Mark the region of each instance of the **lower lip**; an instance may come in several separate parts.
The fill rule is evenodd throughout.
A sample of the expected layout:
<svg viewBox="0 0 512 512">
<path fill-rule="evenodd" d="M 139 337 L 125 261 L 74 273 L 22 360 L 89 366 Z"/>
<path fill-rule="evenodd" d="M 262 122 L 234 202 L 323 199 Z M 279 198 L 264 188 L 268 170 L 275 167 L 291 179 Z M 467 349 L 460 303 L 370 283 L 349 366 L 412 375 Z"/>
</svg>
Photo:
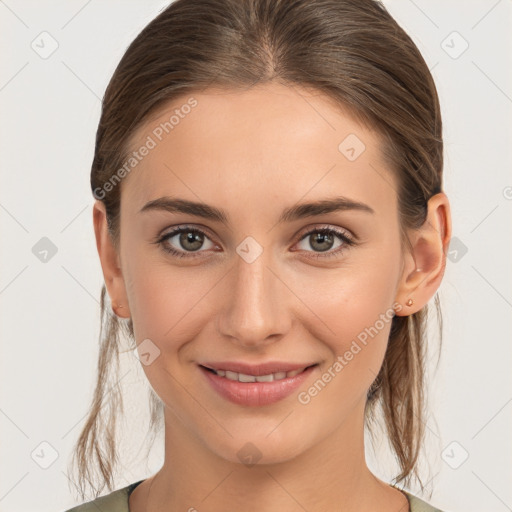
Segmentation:
<svg viewBox="0 0 512 512">
<path fill-rule="evenodd" d="M 216 374 L 200 366 L 199 368 L 206 377 L 208 381 L 215 391 L 228 400 L 239 405 L 254 406 L 268 405 L 279 401 L 285 398 L 291 394 L 305 382 L 317 366 L 313 366 L 308 368 L 296 376 L 275 381 L 269 382 L 262 382 L 244 383 L 227 379 Z"/>
</svg>

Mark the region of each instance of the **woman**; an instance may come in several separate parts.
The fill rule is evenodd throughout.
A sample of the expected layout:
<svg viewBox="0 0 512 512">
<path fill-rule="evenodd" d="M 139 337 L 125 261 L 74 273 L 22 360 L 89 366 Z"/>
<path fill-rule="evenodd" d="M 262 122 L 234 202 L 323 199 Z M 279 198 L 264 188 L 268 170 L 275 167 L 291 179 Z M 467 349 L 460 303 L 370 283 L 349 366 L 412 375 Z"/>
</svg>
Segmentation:
<svg viewBox="0 0 512 512">
<path fill-rule="evenodd" d="M 95 485 L 94 462 L 99 470 L 99 493 L 105 484 L 111 493 L 72 509 L 143 512 L 179 510 L 322 511 L 436 511 L 429 503 L 395 485 L 415 477 L 424 431 L 424 364 L 426 312 L 442 281 L 451 229 L 449 202 L 442 190 L 442 125 L 436 87 L 419 50 L 381 5 L 373 0 L 176 0 L 145 28 L 127 50 L 105 91 L 90 181 L 96 201 L 93 214 L 97 246 L 105 281 L 102 291 L 103 328 L 97 387 L 90 413 L 77 445 L 78 486 Z M 163 467 L 153 476 L 113 491 L 113 472 L 117 458 L 115 433 L 117 395 L 107 386 L 109 370 L 118 356 L 119 333 L 124 326 L 151 386 L 153 419 L 164 417 L 165 451 Z M 363 433 L 380 408 L 400 470 L 392 485 L 377 478 L 366 465 Z"/>
</svg>

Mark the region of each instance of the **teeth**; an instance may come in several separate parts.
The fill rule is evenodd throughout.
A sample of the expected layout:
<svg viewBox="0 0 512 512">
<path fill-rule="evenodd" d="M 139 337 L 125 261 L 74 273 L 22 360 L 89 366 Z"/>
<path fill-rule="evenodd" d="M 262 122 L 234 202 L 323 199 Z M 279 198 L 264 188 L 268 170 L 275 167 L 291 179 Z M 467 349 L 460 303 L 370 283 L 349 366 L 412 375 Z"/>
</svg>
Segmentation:
<svg viewBox="0 0 512 512">
<path fill-rule="evenodd" d="M 272 382 L 274 379 L 274 375 L 270 374 L 268 375 L 256 376 L 255 378 L 257 382 Z"/>
<path fill-rule="evenodd" d="M 286 375 L 288 378 L 297 375 L 303 371 L 304 371 L 305 368 L 301 369 L 300 369 L 288 372 Z"/>
<path fill-rule="evenodd" d="M 214 370 L 216 374 L 227 379 L 246 383 L 255 382 L 271 382 L 277 380 L 281 380 L 285 378 L 290 378 L 295 376 L 303 372 L 305 368 L 300 369 L 287 372 L 277 372 L 272 374 L 257 376 L 244 374 L 231 371 L 218 370 Z"/>
</svg>

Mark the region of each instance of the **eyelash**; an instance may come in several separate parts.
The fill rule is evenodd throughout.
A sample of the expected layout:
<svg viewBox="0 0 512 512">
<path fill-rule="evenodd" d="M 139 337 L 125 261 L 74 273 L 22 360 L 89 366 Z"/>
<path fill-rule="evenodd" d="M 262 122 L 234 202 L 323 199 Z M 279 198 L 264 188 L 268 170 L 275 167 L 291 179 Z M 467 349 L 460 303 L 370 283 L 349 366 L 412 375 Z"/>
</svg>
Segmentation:
<svg viewBox="0 0 512 512">
<path fill-rule="evenodd" d="M 311 234 L 318 233 L 325 235 L 334 235 L 340 238 L 343 243 L 340 247 L 333 251 L 317 252 L 313 251 L 313 255 L 307 257 L 315 259 L 336 257 L 352 246 L 356 245 L 356 242 L 344 232 L 333 228 L 321 227 L 315 227 L 304 233 L 300 237 L 299 242 Z M 181 233 L 191 233 L 204 235 L 205 237 L 210 238 L 207 233 L 200 229 L 187 226 L 181 226 L 164 235 L 154 242 L 162 247 L 162 249 L 173 256 L 181 258 L 184 257 L 192 258 L 201 257 L 200 253 L 205 251 L 190 252 L 179 251 L 165 244 L 167 240 Z"/>
</svg>

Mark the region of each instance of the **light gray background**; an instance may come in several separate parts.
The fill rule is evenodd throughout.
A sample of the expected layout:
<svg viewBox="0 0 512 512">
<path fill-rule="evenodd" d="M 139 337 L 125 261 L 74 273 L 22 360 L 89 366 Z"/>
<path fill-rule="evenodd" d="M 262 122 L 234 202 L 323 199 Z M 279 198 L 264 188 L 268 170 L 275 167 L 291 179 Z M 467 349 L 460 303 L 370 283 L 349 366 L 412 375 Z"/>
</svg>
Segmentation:
<svg viewBox="0 0 512 512">
<path fill-rule="evenodd" d="M 0 223 L 2 236 L 0 295 L 2 346 L 0 404 L 0 511 L 58 511 L 75 505 L 67 475 L 71 449 L 84 422 L 95 379 L 99 326 L 99 292 L 103 280 L 94 242 L 89 174 L 101 97 L 115 67 L 127 47 L 140 30 L 168 3 L 164 1 L 38 1 L 0 0 L 0 37 L 3 57 L 0 65 L 1 153 Z M 442 104 L 445 145 L 445 189 L 451 201 L 455 240 L 440 293 L 444 310 L 445 330 L 440 370 L 431 377 L 431 415 L 427 423 L 430 502 L 447 511 L 496 512 L 512 510 L 512 387 L 510 325 L 512 308 L 510 223 L 512 206 L 511 145 L 512 93 L 511 50 L 512 1 L 388 0 L 386 6 L 419 46 L 436 80 Z M 160 468 L 162 444 L 157 444 L 147 466 L 137 452 L 144 438 L 134 416 L 146 398 L 138 360 L 126 356 L 122 383 L 131 395 L 123 449 L 131 454 L 116 482 L 118 488 L 145 477 Z M 58 250 L 43 262 L 34 254 L 42 237 L 48 237 Z M 51 48 L 53 39 L 59 47 L 50 55 L 40 55 Z M 394 474 L 390 467 L 380 468 L 380 475 Z M 438 343 L 432 333 L 432 348 Z"/>
</svg>

